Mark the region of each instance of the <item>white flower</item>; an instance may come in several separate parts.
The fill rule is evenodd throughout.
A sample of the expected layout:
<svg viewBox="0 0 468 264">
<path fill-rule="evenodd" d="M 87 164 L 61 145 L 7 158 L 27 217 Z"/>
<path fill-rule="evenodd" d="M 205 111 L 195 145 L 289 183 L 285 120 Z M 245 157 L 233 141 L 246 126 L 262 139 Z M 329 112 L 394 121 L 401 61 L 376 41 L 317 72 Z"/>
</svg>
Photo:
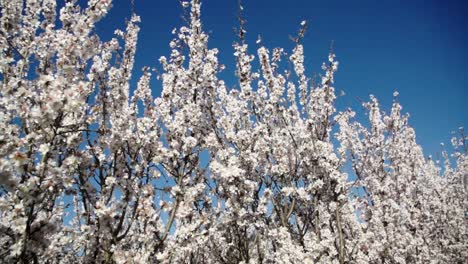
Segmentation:
<svg viewBox="0 0 468 264">
<path fill-rule="evenodd" d="M 39 151 L 44 155 L 48 153 L 50 149 L 49 146 L 49 144 L 41 144 L 39 147 Z"/>
<path fill-rule="evenodd" d="M 285 196 L 289 196 L 296 191 L 295 190 L 295 189 L 291 187 L 283 187 L 282 189 L 282 193 L 283 192 Z"/>
<path fill-rule="evenodd" d="M 108 176 L 106 179 L 106 183 L 109 185 L 112 185 L 116 183 L 117 182 L 115 177 Z"/>
</svg>

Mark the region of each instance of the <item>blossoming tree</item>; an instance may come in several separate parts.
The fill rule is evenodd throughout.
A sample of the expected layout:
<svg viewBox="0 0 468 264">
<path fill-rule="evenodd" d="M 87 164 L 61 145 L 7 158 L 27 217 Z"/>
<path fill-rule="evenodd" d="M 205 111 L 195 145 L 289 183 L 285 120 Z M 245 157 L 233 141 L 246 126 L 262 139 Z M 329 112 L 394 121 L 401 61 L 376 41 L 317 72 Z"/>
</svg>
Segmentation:
<svg viewBox="0 0 468 264">
<path fill-rule="evenodd" d="M 234 45 L 239 88 L 228 89 L 217 74 L 224 68 L 217 60 L 218 50 L 210 48 L 200 18 L 200 0 L 181 3 L 188 13 L 187 24 L 174 32 L 170 57 L 160 57 L 163 92 L 160 97 L 154 98 L 149 84 L 153 72 L 145 68 L 136 87 L 130 87 L 140 19 L 133 13 L 125 31 L 117 30 L 111 41 L 101 41 L 94 31 L 95 24 L 106 15 L 111 6 L 111 0 L 90 0 L 84 8 L 72 0 L 58 8 L 55 0 L 1 1 L 0 34 L 0 257 L 1 263 L 461 263 L 468 258 L 467 234 L 467 190 L 468 166 L 466 138 L 462 131 L 452 141 L 455 150 L 450 154 L 444 151 L 442 162 L 425 158 L 406 115 L 402 115 L 396 93 L 390 113 L 384 114 L 374 96 L 364 105 L 369 115 L 369 126 L 356 122 L 353 111 L 336 112 L 335 107 L 334 75 L 339 65 L 331 52 L 316 83 L 305 74 L 302 40 L 307 24 L 303 22 L 290 55 L 281 48 L 269 49 L 259 44 L 256 55 L 250 54 L 245 38 L 244 20 L 241 15 L 238 40 Z M 291 62 L 291 68 L 283 69 L 281 60 Z M 258 59 L 259 69 L 251 66 Z"/>
</svg>

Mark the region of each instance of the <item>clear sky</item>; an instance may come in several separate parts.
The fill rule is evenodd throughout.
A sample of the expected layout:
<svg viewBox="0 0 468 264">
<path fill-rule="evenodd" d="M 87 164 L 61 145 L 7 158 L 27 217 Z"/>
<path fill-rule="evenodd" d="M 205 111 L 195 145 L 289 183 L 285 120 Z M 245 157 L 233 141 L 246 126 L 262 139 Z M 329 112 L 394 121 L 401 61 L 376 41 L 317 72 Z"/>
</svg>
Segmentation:
<svg viewBox="0 0 468 264">
<path fill-rule="evenodd" d="M 303 19 L 308 21 L 309 29 L 303 41 L 305 52 L 306 70 L 311 77 L 313 73 L 320 73 L 321 63 L 326 60 L 331 42 L 334 41 L 334 50 L 340 63 L 335 82 L 336 89 L 345 91 L 346 95 L 338 98 L 337 107 L 339 111 L 351 107 L 362 114 L 362 108 L 357 98 L 368 99 L 368 94 L 374 94 L 388 111 L 391 104 L 393 91 L 398 90 L 400 94 L 399 99 L 403 106 L 403 111 L 411 113 L 410 123 L 416 130 L 418 142 L 423 146 L 427 155 L 440 152 L 440 141 L 449 145 L 450 133 L 461 126 L 468 126 L 468 108 L 466 104 L 468 96 L 468 1 L 462 0 L 433 1 L 413 0 L 409 1 L 367 0 L 326 0 L 242 0 L 247 21 L 246 25 L 251 54 L 256 52 L 255 40 L 260 33 L 264 45 L 270 48 L 277 47 L 292 48 L 289 35 L 294 35 Z M 135 11 L 142 18 L 134 76 L 139 77 L 143 66 L 159 67 L 158 58 L 169 53 L 168 43 L 172 37 L 171 29 L 182 25 L 182 10 L 178 0 L 135 0 Z M 205 31 L 210 32 L 210 46 L 220 49 L 220 62 L 228 67 L 222 76 L 230 86 L 236 84 L 232 74 L 234 70 L 234 61 L 232 44 L 235 39 L 233 28 L 237 26 L 237 0 L 204 0 L 202 6 L 202 18 Z M 114 6 L 108 17 L 98 24 L 98 33 L 105 39 L 109 39 L 114 28 L 125 28 L 124 22 L 130 15 L 130 0 L 114 0 Z M 153 79 L 153 96 L 160 96 L 161 84 Z"/>
</svg>

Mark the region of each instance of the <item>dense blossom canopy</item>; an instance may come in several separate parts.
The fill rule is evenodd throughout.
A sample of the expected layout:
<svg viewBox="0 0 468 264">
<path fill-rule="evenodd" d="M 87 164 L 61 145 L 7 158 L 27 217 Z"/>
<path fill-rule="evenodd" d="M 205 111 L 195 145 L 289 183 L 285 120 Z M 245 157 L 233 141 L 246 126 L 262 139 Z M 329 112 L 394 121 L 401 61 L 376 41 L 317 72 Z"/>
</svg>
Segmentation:
<svg viewBox="0 0 468 264">
<path fill-rule="evenodd" d="M 95 24 L 109 12 L 111 0 L 90 0 L 82 8 L 73 0 L 58 7 L 55 0 L 0 0 L 0 262 L 5 263 L 462 263 L 468 259 L 467 232 L 467 190 L 468 166 L 466 138 L 462 131 L 452 141 L 454 150 L 449 153 L 444 150 L 440 159 L 425 158 L 395 94 L 392 109 L 386 114 L 373 96 L 363 104 L 369 117 L 368 124 L 359 124 L 352 109 L 339 112 L 335 109 L 334 76 L 339 66 L 332 52 L 322 67 L 324 73 L 314 80 L 306 75 L 302 41 L 307 24 L 302 22 L 292 52 L 264 47 L 260 41 L 255 55 L 249 53 L 242 16 L 234 51 L 238 87 L 229 89 L 218 76 L 223 67 L 217 60 L 218 49 L 210 48 L 200 18 L 200 1 L 182 2 L 187 15 L 187 25 L 173 31 L 170 56 L 160 58 L 161 70 L 157 77 L 162 81 L 161 97 L 153 98 L 150 82 L 153 71 L 145 67 L 136 87 L 130 87 L 140 19 L 133 14 L 124 31 L 116 30 L 114 39 L 104 42 L 95 33 Z"/>
</svg>

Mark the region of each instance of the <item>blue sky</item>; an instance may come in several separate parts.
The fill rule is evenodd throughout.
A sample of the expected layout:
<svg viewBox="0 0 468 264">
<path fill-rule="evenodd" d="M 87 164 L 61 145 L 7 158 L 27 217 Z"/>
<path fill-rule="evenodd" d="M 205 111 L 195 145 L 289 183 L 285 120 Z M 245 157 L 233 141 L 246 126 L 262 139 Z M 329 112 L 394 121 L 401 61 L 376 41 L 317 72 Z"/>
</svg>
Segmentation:
<svg viewBox="0 0 468 264">
<path fill-rule="evenodd" d="M 243 0 L 247 23 L 247 36 L 250 46 L 250 52 L 255 53 L 255 41 L 260 33 L 267 48 L 283 47 L 287 50 L 293 46 L 288 37 L 295 34 L 302 20 L 308 20 L 309 28 L 303 41 L 305 52 L 306 71 L 310 75 L 320 72 L 321 63 L 326 60 L 332 40 L 340 65 L 335 82 L 336 89 L 345 91 L 346 95 L 338 98 L 337 107 L 341 111 L 349 107 L 362 114 L 362 108 L 357 98 L 368 99 L 369 94 L 374 94 L 386 109 L 390 109 L 393 91 L 399 90 L 399 100 L 403 106 L 403 111 L 411 113 L 410 123 L 416 130 L 418 142 L 422 145 L 427 155 L 440 152 L 440 141 L 448 145 L 452 130 L 468 125 L 468 118 L 466 101 L 468 97 L 468 36 L 468 1 L 459 0 L 441 1 L 430 1 L 414 0 L 410 1 L 364 0 L 359 1 L 269 0 Z M 159 66 L 157 61 L 160 56 L 169 54 L 169 44 L 172 28 L 182 25 L 182 10 L 178 0 L 135 0 L 136 12 L 142 18 L 134 76 L 139 77 L 143 66 Z M 234 61 L 232 44 L 235 39 L 232 28 L 237 26 L 237 0 L 204 0 L 202 6 L 202 18 L 205 31 L 210 32 L 210 46 L 220 49 L 220 62 L 228 67 L 220 77 L 226 80 L 229 85 L 236 85 L 233 77 Z M 130 18 L 130 0 L 114 0 L 114 7 L 106 18 L 97 25 L 98 33 L 105 39 L 109 39 L 114 28 L 125 28 L 125 18 Z M 153 96 L 160 96 L 161 84 L 153 79 Z"/>
</svg>

